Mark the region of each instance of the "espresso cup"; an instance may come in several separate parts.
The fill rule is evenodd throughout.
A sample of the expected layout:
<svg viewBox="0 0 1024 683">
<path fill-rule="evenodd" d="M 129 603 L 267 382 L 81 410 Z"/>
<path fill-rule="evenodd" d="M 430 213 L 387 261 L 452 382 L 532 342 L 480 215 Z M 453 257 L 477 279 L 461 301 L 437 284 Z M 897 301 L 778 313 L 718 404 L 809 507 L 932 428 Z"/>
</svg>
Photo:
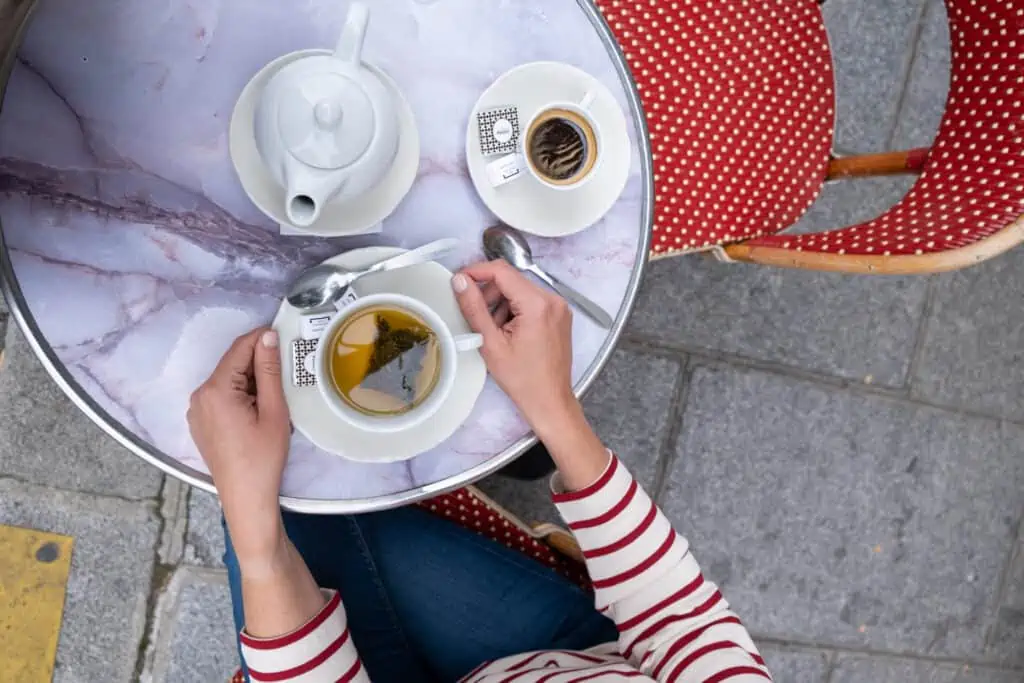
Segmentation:
<svg viewBox="0 0 1024 683">
<path fill-rule="evenodd" d="M 324 401 L 339 418 L 352 425 L 367 432 L 390 433 L 409 429 L 420 424 L 435 414 L 454 388 L 459 353 L 477 349 L 484 343 L 480 334 L 455 334 L 437 312 L 417 299 L 402 294 L 377 294 L 360 298 L 340 311 L 323 332 L 315 354 L 314 372 L 318 389 Z M 354 315 L 368 309 L 378 307 L 399 309 L 411 314 L 430 328 L 437 340 L 439 351 L 439 365 L 437 377 L 427 395 L 409 411 L 401 413 L 382 415 L 367 414 L 350 405 L 340 394 L 333 381 L 328 354 L 334 349 L 333 341 L 340 328 Z"/>
<path fill-rule="evenodd" d="M 600 129 L 590 110 L 597 93 L 590 90 L 577 102 L 552 102 L 541 107 L 528 123 L 520 141 L 520 153 L 521 163 L 536 180 L 549 187 L 560 190 L 576 189 L 590 180 L 599 166 L 602 150 Z"/>
</svg>

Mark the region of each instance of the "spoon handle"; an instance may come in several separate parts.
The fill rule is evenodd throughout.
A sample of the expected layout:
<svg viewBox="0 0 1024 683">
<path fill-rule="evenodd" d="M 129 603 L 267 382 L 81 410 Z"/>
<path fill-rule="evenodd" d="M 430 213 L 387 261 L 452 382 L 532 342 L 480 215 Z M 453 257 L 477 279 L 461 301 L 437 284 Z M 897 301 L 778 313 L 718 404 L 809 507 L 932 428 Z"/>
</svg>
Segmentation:
<svg viewBox="0 0 1024 683">
<path fill-rule="evenodd" d="M 430 261 L 456 248 L 459 244 L 459 239 L 447 238 L 434 241 L 373 265 L 366 270 L 364 274 L 387 271 L 406 267 Z"/>
<path fill-rule="evenodd" d="M 595 322 L 604 329 L 610 329 L 613 323 L 612 317 L 600 306 L 568 285 L 543 270 L 534 263 L 527 269 L 532 273 L 547 284 L 559 294 L 577 307 Z"/>
</svg>

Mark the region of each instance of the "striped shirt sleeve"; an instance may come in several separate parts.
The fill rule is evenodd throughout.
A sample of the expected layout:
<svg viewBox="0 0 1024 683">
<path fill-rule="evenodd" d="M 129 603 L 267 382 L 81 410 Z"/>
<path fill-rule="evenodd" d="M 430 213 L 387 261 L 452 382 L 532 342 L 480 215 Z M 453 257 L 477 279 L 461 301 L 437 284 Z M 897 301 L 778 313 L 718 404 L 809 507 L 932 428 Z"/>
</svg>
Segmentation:
<svg viewBox="0 0 1024 683">
<path fill-rule="evenodd" d="M 657 681 L 683 683 L 702 681 L 753 683 L 771 679 L 764 662 L 743 625 L 713 583 L 705 579 L 688 548 L 688 544 L 616 457 L 612 455 L 603 474 L 589 486 L 574 492 L 565 491 L 557 472 L 552 480 L 553 501 L 580 544 L 595 591 L 595 606 L 618 624 L 620 653 L 635 667 Z"/>
<path fill-rule="evenodd" d="M 322 610 L 303 626 L 289 634 L 269 639 L 254 638 L 243 630 L 240 636 L 242 652 L 251 680 L 257 683 L 287 681 L 291 683 L 319 683 L 328 681 L 342 683 L 369 683 L 369 679 L 363 667 L 351 638 L 344 608 L 337 592 L 324 590 L 328 601 Z"/>
</svg>

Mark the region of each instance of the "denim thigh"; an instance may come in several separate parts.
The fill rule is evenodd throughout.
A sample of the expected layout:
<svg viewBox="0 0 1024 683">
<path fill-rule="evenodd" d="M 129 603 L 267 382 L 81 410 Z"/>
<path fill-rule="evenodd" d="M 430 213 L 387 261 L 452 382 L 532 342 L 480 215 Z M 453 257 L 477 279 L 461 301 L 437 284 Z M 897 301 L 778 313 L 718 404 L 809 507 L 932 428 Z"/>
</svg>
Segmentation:
<svg viewBox="0 0 1024 683">
<path fill-rule="evenodd" d="M 376 567 L 360 528 L 350 516 L 318 516 L 284 512 L 285 529 L 319 585 L 324 588 L 338 590 L 342 596 L 353 641 L 373 683 L 434 683 L 428 667 L 406 637 L 389 597 L 378 575 Z M 225 529 L 226 550 L 224 561 L 228 569 L 236 631 L 240 631 L 244 623 L 240 573 L 229 535 Z"/>
</svg>

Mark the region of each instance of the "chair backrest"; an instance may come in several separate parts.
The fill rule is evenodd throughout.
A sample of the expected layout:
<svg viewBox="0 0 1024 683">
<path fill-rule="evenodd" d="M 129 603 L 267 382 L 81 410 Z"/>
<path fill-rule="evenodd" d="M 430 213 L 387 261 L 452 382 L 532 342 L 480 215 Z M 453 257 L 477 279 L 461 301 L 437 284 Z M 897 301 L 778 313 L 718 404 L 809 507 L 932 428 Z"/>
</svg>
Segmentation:
<svg viewBox="0 0 1024 683">
<path fill-rule="evenodd" d="M 827 35 L 817 0 L 754 0 L 734 3 L 720 0 L 597 0 L 597 4 L 626 55 L 645 110 L 654 165 L 655 210 L 652 255 L 657 257 L 777 232 L 793 224 L 811 204 L 823 183 L 832 142 L 834 118 L 834 78 Z"/>
<path fill-rule="evenodd" d="M 820 233 L 750 241 L 749 245 L 770 244 L 784 248 L 849 255 L 926 255 L 962 249 L 1017 226 L 1024 213 L 1024 109 L 1024 0 L 946 0 L 950 29 L 952 66 L 949 96 L 937 136 L 919 179 L 900 202 L 880 217 L 851 227 Z M 947 268 L 969 265 L 951 260 Z"/>
</svg>

